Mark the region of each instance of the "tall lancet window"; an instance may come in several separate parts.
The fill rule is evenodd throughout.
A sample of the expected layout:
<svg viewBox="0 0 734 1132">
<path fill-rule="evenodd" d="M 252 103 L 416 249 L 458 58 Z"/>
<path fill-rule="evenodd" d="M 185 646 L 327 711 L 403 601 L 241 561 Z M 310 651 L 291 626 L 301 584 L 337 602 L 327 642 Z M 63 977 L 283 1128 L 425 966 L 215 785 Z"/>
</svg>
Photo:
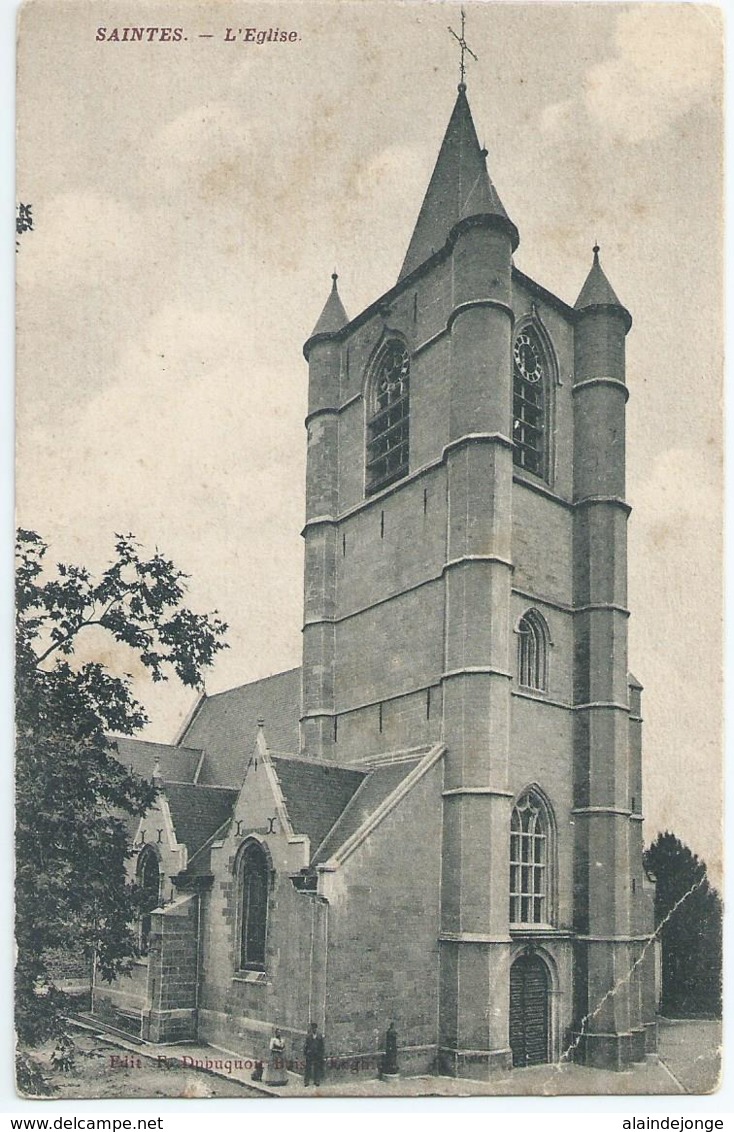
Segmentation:
<svg viewBox="0 0 734 1132">
<path fill-rule="evenodd" d="M 513 810 L 511 822 L 510 881 L 510 924 L 542 924 L 550 922 L 549 898 L 550 819 L 545 805 L 541 797 L 531 789 L 522 793 Z"/>
<path fill-rule="evenodd" d="M 269 863 L 264 850 L 257 842 L 252 841 L 245 847 L 240 860 L 241 896 L 240 919 L 240 969 L 265 970 L 269 878 Z"/>
<path fill-rule="evenodd" d="M 139 924 L 139 939 L 141 952 L 144 956 L 148 952 L 152 921 L 151 916 L 152 911 L 160 905 L 160 897 L 161 877 L 159 860 L 155 850 L 149 846 L 143 849 L 138 859 L 137 874 L 137 880 L 141 890 L 142 906 Z"/>
<path fill-rule="evenodd" d="M 517 627 L 518 641 L 518 677 L 520 686 L 540 691 L 547 691 L 547 674 L 548 630 L 543 617 L 535 610 L 529 610 L 520 620 Z"/>
<path fill-rule="evenodd" d="M 406 475 L 409 469 L 409 391 L 410 357 L 402 342 L 391 342 L 383 353 L 372 381 L 369 395 L 366 452 L 366 494 L 372 494 Z"/>
<path fill-rule="evenodd" d="M 537 336 L 532 329 L 528 328 L 517 335 L 513 350 L 513 423 L 514 465 L 543 478 L 547 477 L 547 395 L 546 391 L 547 375 L 543 351 Z"/>
</svg>

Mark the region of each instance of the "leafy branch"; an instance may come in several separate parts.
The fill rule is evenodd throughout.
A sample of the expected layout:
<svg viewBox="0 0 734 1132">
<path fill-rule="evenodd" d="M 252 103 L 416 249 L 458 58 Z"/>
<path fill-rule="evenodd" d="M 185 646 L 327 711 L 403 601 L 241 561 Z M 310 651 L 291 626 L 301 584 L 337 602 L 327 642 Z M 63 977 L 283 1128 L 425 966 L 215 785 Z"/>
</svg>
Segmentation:
<svg viewBox="0 0 734 1132">
<path fill-rule="evenodd" d="M 47 545 L 35 531 L 17 531 L 16 616 L 16 919 L 16 1026 L 22 1042 L 32 1045 L 52 1035 L 63 1044 L 66 997 L 54 980 L 54 959 L 60 954 L 95 960 L 100 977 L 111 980 L 129 970 L 138 946 L 134 925 L 144 900 L 126 865 L 132 853 L 130 830 L 155 801 L 156 787 L 121 764 L 107 733 L 133 734 L 147 723 L 146 712 L 133 695 L 131 677 L 114 674 L 97 660 L 75 665 L 72 658 L 81 635 L 93 627 L 133 650 L 155 682 L 173 675 L 190 687 L 200 686 L 203 673 L 223 647 L 227 627 L 217 614 L 199 614 L 184 606 L 187 577 L 159 552 L 147 558 L 132 535 L 116 535 L 113 562 L 95 579 L 85 567 L 61 563 L 49 568 Z"/>
</svg>

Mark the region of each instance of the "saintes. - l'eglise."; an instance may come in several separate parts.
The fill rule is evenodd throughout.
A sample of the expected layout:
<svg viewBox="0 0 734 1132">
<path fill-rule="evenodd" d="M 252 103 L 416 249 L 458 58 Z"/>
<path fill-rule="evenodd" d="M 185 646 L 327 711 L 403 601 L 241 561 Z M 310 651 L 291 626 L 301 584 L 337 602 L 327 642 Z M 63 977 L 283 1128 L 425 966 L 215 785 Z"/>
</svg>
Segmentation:
<svg viewBox="0 0 734 1132">
<path fill-rule="evenodd" d="M 334 286 L 304 351 L 309 367 L 303 664 L 292 670 L 200 700 L 174 746 L 118 739 L 119 757 L 160 784 L 160 799 L 136 830 L 136 870 L 151 907 L 140 928 L 147 953 L 130 978 L 94 989 L 94 1011 L 154 1042 L 198 1039 L 242 1054 L 263 1054 L 276 1024 L 291 1050 L 300 1050 L 309 1021 L 318 1022 L 332 1058 L 378 1055 L 391 1019 L 399 1031 L 402 1072 L 434 1071 L 474 1077 L 571 1056 L 588 1065 L 621 1068 L 656 1049 L 655 958 L 651 945 L 653 888 L 643 872 L 640 687 L 627 669 L 625 445 L 625 338 L 632 321 L 600 267 L 598 251 L 573 308 L 513 266 L 519 236 L 490 178 L 462 82 L 397 284 L 351 321 Z"/>
</svg>

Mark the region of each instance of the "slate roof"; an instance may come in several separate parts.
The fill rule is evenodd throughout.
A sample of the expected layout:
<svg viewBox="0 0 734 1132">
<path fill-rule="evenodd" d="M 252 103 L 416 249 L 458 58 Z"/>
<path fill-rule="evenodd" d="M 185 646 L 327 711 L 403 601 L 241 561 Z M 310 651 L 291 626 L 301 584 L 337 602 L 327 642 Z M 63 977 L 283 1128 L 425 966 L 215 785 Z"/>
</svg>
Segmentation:
<svg viewBox="0 0 734 1132">
<path fill-rule="evenodd" d="M 258 719 L 263 719 L 270 758 L 294 832 L 309 837 L 313 864 L 327 860 L 349 839 L 414 769 L 423 756 L 371 768 L 348 767 L 284 752 L 297 749 L 301 670 L 294 669 L 203 699 L 182 736 L 184 746 L 174 746 L 123 737 L 115 738 L 119 760 L 150 779 L 157 760 L 178 841 L 186 845 L 191 873 L 209 872 L 208 844 L 220 830 L 223 834 L 231 819 L 257 735 Z M 193 778 L 201 763 L 198 783 Z"/>
<path fill-rule="evenodd" d="M 117 749 L 117 757 L 122 764 L 148 780 L 152 778 L 156 760 L 159 764 L 161 776 L 165 781 L 192 783 L 202 754 L 202 750 L 186 746 L 175 746 L 127 737 L 114 737 L 112 739 Z"/>
<path fill-rule="evenodd" d="M 332 276 L 332 288 L 321 314 L 310 336 L 309 340 L 319 335 L 336 333 L 344 327 L 349 321 L 348 316 L 343 305 L 337 289 L 337 276 L 335 272 Z"/>
<path fill-rule="evenodd" d="M 313 865 L 325 861 L 349 839 L 403 781 L 421 760 L 420 758 L 367 770 L 360 770 L 283 754 L 270 756 L 294 832 L 309 837 Z M 210 867 L 208 844 L 219 831 L 223 834 L 232 815 L 238 795 L 238 790 L 168 782 L 164 787 L 178 841 L 187 845 L 190 873 L 207 873 Z"/>
<path fill-rule="evenodd" d="M 631 318 L 614 291 L 600 264 L 599 257 L 599 247 L 595 246 L 593 251 L 594 257 L 592 266 L 575 304 L 575 310 L 579 311 L 596 306 L 609 306 L 616 307 L 623 311 L 631 323 Z"/>
<path fill-rule="evenodd" d="M 241 785 L 256 737 L 258 719 L 263 718 L 268 746 L 271 750 L 287 752 L 298 750 L 301 689 L 301 668 L 295 668 L 203 699 L 180 740 L 187 746 L 204 749 L 206 753 L 199 781 L 203 785 L 218 785 L 238 790 Z"/>
<path fill-rule="evenodd" d="M 277 776 L 294 833 L 308 835 L 312 854 L 325 838 L 365 779 L 367 772 L 315 761 L 279 755 L 271 755 L 271 761 Z"/>
<path fill-rule="evenodd" d="M 487 153 L 480 148 L 465 91 L 462 83 L 439 153 L 399 277 L 399 281 L 408 276 L 433 254 L 444 246 L 452 228 L 461 220 L 473 215 L 486 214 L 497 216 L 512 224 L 488 174 L 485 159 Z M 518 241 L 517 233 L 513 226 L 515 247 Z"/>
<path fill-rule="evenodd" d="M 189 859 L 230 819 L 238 796 L 238 791 L 213 787 L 174 783 L 166 783 L 164 790 L 168 803 L 177 839 L 186 845 Z"/>
<path fill-rule="evenodd" d="M 335 824 L 313 854 L 312 864 L 319 864 L 329 859 L 360 827 L 378 808 L 382 803 L 403 781 L 422 759 L 418 758 L 409 761 L 390 764 L 372 769 L 366 776 Z"/>
</svg>

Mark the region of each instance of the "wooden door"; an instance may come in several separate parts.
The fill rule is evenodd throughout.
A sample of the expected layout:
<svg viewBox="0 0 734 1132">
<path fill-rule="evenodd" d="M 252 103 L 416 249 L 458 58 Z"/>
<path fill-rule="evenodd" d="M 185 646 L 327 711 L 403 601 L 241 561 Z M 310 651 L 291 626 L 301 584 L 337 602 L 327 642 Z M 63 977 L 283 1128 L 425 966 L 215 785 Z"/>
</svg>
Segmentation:
<svg viewBox="0 0 734 1132">
<path fill-rule="evenodd" d="M 549 1008 L 547 968 L 538 955 L 521 955 L 513 964 L 510 973 L 510 1041 L 514 1067 L 521 1067 L 548 1062 L 548 1022 Z"/>
</svg>

